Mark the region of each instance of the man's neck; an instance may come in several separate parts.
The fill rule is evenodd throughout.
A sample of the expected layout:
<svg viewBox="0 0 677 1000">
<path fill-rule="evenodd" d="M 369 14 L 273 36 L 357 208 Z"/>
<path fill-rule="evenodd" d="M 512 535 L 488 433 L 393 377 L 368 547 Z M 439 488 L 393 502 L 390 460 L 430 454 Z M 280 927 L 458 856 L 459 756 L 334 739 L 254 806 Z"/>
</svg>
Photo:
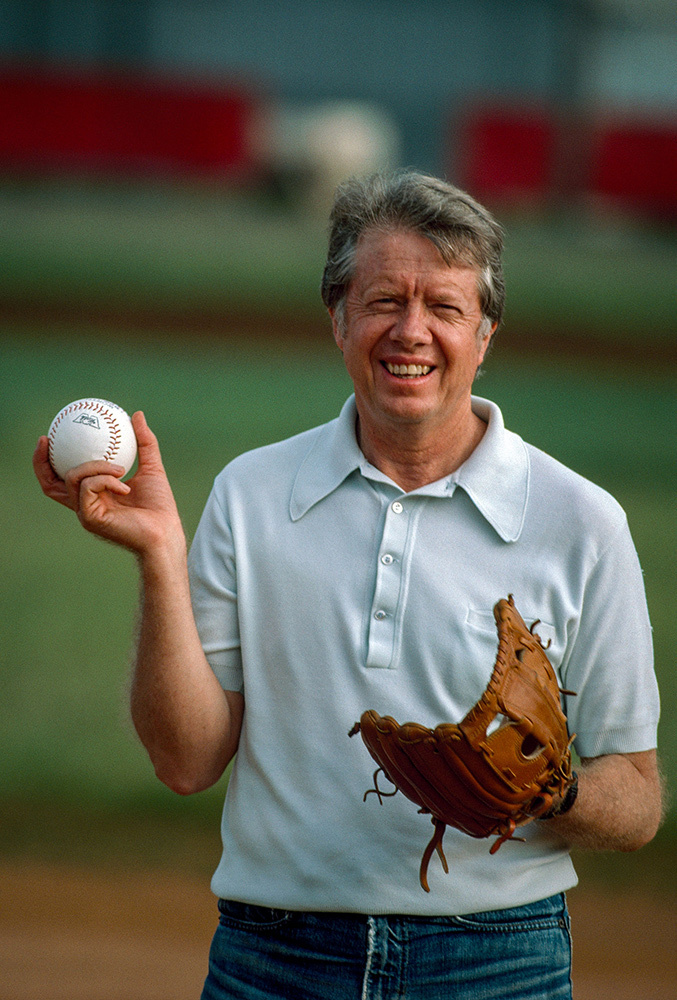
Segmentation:
<svg viewBox="0 0 677 1000">
<path fill-rule="evenodd" d="M 450 475 L 464 463 L 481 441 L 488 425 L 471 411 L 461 427 L 442 429 L 433 433 L 419 430 L 414 424 L 396 430 L 392 428 L 380 435 L 376 429 L 367 427 L 358 420 L 357 427 L 358 444 L 368 461 L 400 486 L 405 492 L 409 492 Z"/>
</svg>

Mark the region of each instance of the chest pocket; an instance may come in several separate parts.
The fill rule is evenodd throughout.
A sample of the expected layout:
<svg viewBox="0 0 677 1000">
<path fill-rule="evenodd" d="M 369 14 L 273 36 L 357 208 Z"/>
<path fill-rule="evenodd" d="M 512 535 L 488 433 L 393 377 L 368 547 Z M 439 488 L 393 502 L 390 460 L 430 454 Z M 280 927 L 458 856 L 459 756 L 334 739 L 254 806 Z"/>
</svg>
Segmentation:
<svg viewBox="0 0 677 1000">
<path fill-rule="evenodd" d="M 498 635 L 493 612 L 480 611 L 470 608 L 467 612 L 465 623 L 469 627 L 478 631 L 489 633 L 496 639 L 496 648 L 498 648 Z M 530 614 L 528 610 L 524 612 L 520 609 L 523 619 L 530 628 L 532 623 L 538 621 L 534 631 L 538 634 L 544 647 L 552 646 L 554 651 L 557 647 L 557 632 L 554 625 L 539 619 L 537 614 Z M 551 659 L 549 651 L 547 658 Z M 552 664 L 557 667 L 557 662 Z M 555 657 L 558 662 L 559 657 Z"/>
</svg>

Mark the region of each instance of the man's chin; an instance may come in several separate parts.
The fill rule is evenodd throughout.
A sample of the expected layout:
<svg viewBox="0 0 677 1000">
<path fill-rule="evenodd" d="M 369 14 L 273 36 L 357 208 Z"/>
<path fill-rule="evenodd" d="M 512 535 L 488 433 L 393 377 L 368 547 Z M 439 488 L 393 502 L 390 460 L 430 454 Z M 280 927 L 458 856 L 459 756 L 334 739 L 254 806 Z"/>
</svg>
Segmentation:
<svg viewBox="0 0 677 1000">
<path fill-rule="evenodd" d="M 381 411 L 385 417 L 395 424 L 403 425 L 418 425 L 424 423 L 434 416 L 432 409 L 429 405 L 420 400 L 400 400 L 386 403 L 382 406 Z"/>
</svg>

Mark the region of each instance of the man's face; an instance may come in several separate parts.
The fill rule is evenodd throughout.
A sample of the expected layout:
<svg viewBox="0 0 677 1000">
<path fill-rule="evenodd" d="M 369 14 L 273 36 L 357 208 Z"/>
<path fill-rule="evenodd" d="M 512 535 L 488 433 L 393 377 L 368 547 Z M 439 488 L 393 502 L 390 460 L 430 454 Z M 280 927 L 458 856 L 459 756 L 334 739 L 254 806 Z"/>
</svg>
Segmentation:
<svg viewBox="0 0 677 1000">
<path fill-rule="evenodd" d="M 367 421 L 374 431 L 386 433 L 412 425 L 431 430 L 453 430 L 455 420 L 469 411 L 471 387 L 495 326 L 483 336 L 478 332 L 482 319 L 477 284 L 477 269 L 464 266 L 448 266 L 430 240 L 410 230 L 399 229 L 390 231 L 367 230 L 357 246 L 355 274 L 348 290 L 342 326 L 333 314 L 334 335 L 354 384 L 360 421 Z"/>
</svg>

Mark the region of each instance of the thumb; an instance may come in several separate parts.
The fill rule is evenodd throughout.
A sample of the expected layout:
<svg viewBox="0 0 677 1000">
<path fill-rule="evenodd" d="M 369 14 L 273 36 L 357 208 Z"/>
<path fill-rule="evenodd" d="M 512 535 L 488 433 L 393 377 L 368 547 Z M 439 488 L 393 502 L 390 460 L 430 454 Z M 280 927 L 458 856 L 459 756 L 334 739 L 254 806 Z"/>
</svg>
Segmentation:
<svg viewBox="0 0 677 1000">
<path fill-rule="evenodd" d="M 162 468 L 162 461 L 157 437 L 151 430 L 142 411 L 137 411 L 132 415 L 131 419 L 137 441 L 138 451 L 139 467 L 149 470 L 153 467 Z"/>
</svg>

